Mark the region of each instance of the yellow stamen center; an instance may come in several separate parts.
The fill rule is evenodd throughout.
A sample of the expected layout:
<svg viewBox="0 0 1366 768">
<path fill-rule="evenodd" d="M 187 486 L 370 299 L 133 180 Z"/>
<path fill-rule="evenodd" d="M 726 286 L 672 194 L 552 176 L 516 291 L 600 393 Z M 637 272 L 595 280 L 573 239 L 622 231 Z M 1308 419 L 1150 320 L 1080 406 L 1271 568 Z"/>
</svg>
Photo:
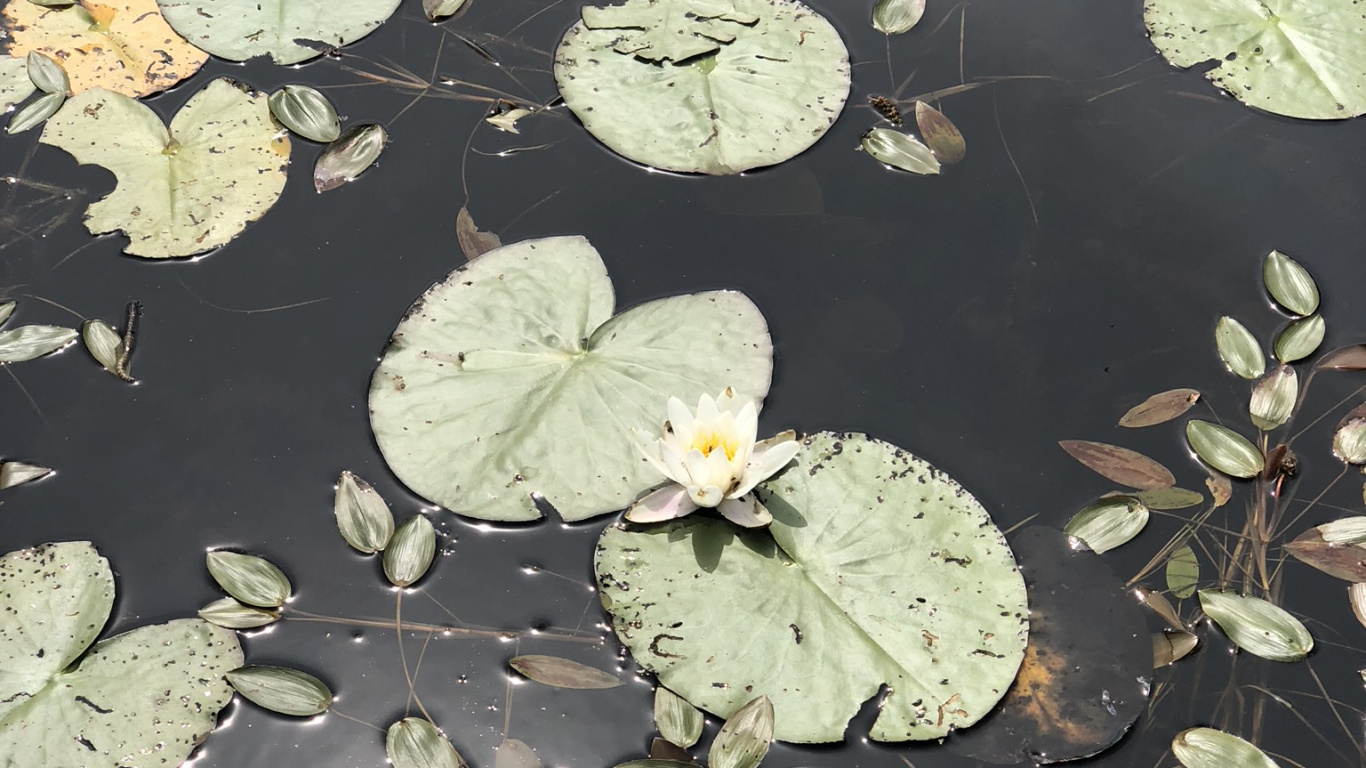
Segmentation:
<svg viewBox="0 0 1366 768">
<path fill-rule="evenodd" d="M 694 436 L 691 447 L 699 451 L 705 456 L 709 456 L 713 450 L 720 449 L 724 450 L 728 460 L 733 460 L 738 450 L 738 443 L 733 435 L 726 435 L 715 432 L 700 432 Z"/>
</svg>

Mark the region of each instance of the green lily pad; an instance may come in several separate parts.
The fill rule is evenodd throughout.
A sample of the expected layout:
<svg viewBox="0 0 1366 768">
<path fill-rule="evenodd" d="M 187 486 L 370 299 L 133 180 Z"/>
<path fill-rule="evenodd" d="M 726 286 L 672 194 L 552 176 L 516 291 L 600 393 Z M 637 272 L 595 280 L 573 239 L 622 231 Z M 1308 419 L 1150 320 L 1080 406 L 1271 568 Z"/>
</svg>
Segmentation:
<svg viewBox="0 0 1366 768">
<path fill-rule="evenodd" d="M 1291 0 L 1147 0 L 1143 14 L 1153 42 L 1169 63 L 1185 68 L 1204 62 L 1219 62 L 1205 76 L 1245 104 L 1278 114 L 1307 119 L 1340 119 L 1366 114 L 1366 11 L 1354 0 L 1317 0 L 1308 3 Z"/>
<path fill-rule="evenodd" d="M 627 436 L 629 428 L 657 428 L 670 395 L 688 401 L 729 387 L 757 401 L 768 393 L 773 352 L 763 316 L 748 298 L 737 292 L 715 291 L 651 301 L 613 317 L 614 291 L 598 252 L 582 237 L 556 237 L 511 244 L 476 257 L 423 294 L 400 322 L 371 382 L 371 423 L 378 444 L 391 469 L 410 489 L 458 514 L 495 521 L 528 521 L 541 517 L 535 498 L 542 495 L 568 521 L 619 510 L 663 479 L 639 454 Z"/>
<path fill-rule="evenodd" d="M 179 765 L 207 736 L 233 693 L 222 676 L 243 662 L 235 633 L 194 618 L 139 628 L 89 646 L 107 620 L 115 595 L 110 567 L 88 542 L 63 542 L 10 553 L 0 559 L 0 756 L 20 757 L 25 764 L 109 768 L 149 764 Z"/>
<path fill-rule="evenodd" d="M 26 59 L 0 55 L 0 114 L 7 112 L 13 107 L 23 101 L 36 89 L 27 71 Z"/>
<path fill-rule="evenodd" d="M 293 64 L 317 57 L 327 50 L 354 42 L 368 35 L 391 16 L 398 6 L 399 0 L 247 0 L 160 0 L 162 14 L 176 31 L 197 46 L 221 58 L 237 61 L 268 55 L 278 64 Z"/>
<path fill-rule="evenodd" d="M 184 257 L 224 245 L 274 204 L 285 185 L 290 143 L 270 114 L 266 95 L 245 90 L 228 79 L 218 79 L 194 95 L 167 128 L 152 109 L 132 98 L 100 89 L 87 90 L 70 99 L 48 122 L 40 141 L 65 149 L 83 164 L 95 163 L 111 171 L 119 181 L 114 191 L 88 208 L 85 225 L 95 235 L 122 229 L 131 238 L 126 253 L 152 258 Z"/>
<path fill-rule="evenodd" d="M 555 58 L 555 75 L 565 102 L 590 132 L 610 148 L 631 159 L 660 169 L 711 174 L 733 174 L 786 160 L 809 148 L 830 128 L 844 106 L 851 85 L 848 53 L 836 30 L 825 19 L 795 0 L 629 0 L 621 6 L 583 8 L 583 19 L 564 35 Z"/>
<path fill-rule="evenodd" d="M 740 530 L 723 521 L 695 516 L 655 527 L 606 529 L 597 548 L 596 575 L 618 636 L 661 682 L 699 707 L 725 718 L 756 696 L 767 695 L 775 705 L 777 739 L 792 742 L 827 742 L 841 740 L 850 717 L 885 684 L 891 687 L 870 734 L 878 741 L 934 739 L 975 722 L 992 709 L 1011 685 L 1024 654 L 1029 615 L 1024 584 L 1006 541 L 981 505 L 953 479 L 903 450 L 863 435 L 820 433 L 807 438 L 792 467 L 760 487 L 761 498 L 775 518 L 768 532 Z"/>
</svg>

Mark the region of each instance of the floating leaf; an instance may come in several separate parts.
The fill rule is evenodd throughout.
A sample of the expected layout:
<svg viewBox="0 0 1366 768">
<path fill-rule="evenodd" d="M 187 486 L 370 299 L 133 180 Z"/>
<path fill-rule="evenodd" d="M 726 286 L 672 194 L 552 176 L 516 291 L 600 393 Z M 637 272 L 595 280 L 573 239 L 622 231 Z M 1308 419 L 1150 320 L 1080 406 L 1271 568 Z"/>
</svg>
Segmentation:
<svg viewBox="0 0 1366 768">
<path fill-rule="evenodd" d="M 332 693 L 322 681 L 311 675 L 295 669 L 272 666 L 254 665 L 241 667 L 226 673 L 227 679 L 236 691 L 260 707 L 281 714 L 303 717 L 320 714 L 328 710 L 332 701 Z"/>
<path fill-rule="evenodd" d="M 326 51 L 352 43 L 371 33 L 396 11 L 399 0 L 349 0 L 343 3 L 324 0 L 161 0 L 163 13 L 175 30 L 197 46 L 221 58 L 237 62 L 268 54 L 277 64 L 293 64 L 317 57 Z"/>
<path fill-rule="evenodd" d="M 1201 727 L 1189 729 L 1180 733 L 1173 739 L 1171 747 L 1173 755 L 1187 768 L 1280 768 L 1279 764 L 1254 745 L 1234 735 L 1213 729 Z"/>
<path fill-rule="evenodd" d="M 317 159 L 314 170 L 314 185 L 318 193 L 326 192 L 353 181 L 373 164 L 381 154 L 387 142 L 387 135 L 383 127 L 376 124 L 359 124 L 349 129 L 326 147 Z"/>
<path fill-rule="evenodd" d="M 207 553 L 206 562 L 210 574 L 223 590 L 239 601 L 248 605 L 264 608 L 275 608 L 283 604 L 291 594 L 292 588 L 287 578 L 279 568 L 263 558 L 229 551 L 217 550 Z"/>
<path fill-rule="evenodd" d="M 1147 607 L 1169 624 L 1174 629 L 1183 630 L 1187 627 L 1180 618 L 1171 602 L 1161 593 L 1143 586 L 1134 587 L 1134 594 Z"/>
<path fill-rule="evenodd" d="M 553 656 L 535 655 L 525 655 L 512 658 L 508 663 L 518 673 L 536 682 L 553 687 L 572 689 L 591 690 L 615 688 L 622 685 L 620 679 L 614 675 L 571 660 Z"/>
<path fill-rule="evenodd" d="M 966 147 L 964 138 L 954 123 L 941 112 L 923 102 L 917 101 L 915 111 L 917 125 L 924 143 L 929 146 L 936 158 L 945 165 L 954 165 L 965 157 Z"/>
<path fill-rule="evenodd" d="M 1366 542 L 1366 516 L 1350 516 L 1319 525 L 1318 530 L 1323 541 L 1332 544 L 1356 544 Z"/>
<path fill-rule="evenodd" d="M 1167 422 L 1184 414 L 1199 400 L 1200 394 L 1196 389 L 1180 388 L 1157 393 L 1131 409 L 1119 420 L 1119 427 L 1136 428 L 1151 426 Z"/>
<path fill-rule="evenodd" d="M 79 335 L 75 329 L 42 325 L 27 325 L 0 332 L 0 364 L 28 361 L 56 351 L 72 342 Z"/>
<path fill-rule="evenodd" d="M 1326 328 L 1323 318 L 1319 315 L 1314 315 L 1294 321 L 1279 333 L 1272 344 L 1277 359 L 1284 363 L 1291 363 L 1306 358 L 1319 348 L 1324 338 Z"/>
<path fill-rule="evenodd" d="M 832 24 L 796 0 L 743 4 L 759 16 L 735 13 L 729 0 L 629 0 L 621 6 L 583 8 L 581 21 L 566 32 L 556 52 L 554 74 L 564 101 L 593 136 L 626 158 L 665 170 L 723 175 L 777 163 L 803 152 L 822 136 L 838 116 L 848 96 L 851 81 L 847 50 Z M 641 56 L 669 60 L 649 61 Z"/>
<path fill-rule="evenodd" d="M 1303 659 L 1313 647 L 1313 638 L 1301 622 L 1283 609 L 1263 599 L 1228 592 L 1200 590 L 1198 594 L 1203 610 L 1237 646 L 1259 657 L 1274 661 L 1291 662 Z"/>
<path fill-rule="evenodd" d="M 340 533 L 350 546 L 366 555 L 385 549 L 394 533 L 395 522 L 389 506 L 370 484 L 348 471 L 342 471 L 334 496 L 334 512 Z"/>
<path fill-rule="evenodd" d="M 97 87 L 132 97 L 147 96 L 164 90 L 196 73 L 207 60 L 208 55 L 177 35 L 163 17 L 156 0 L 103 0 L 99 3 L 55 9 L 18 1 L 5 3 L 0 23 L 12 35 L 6 46 L 9 56 L 21 57 L 33 52 L 39 52 L 63 63 L 69 85 L 59 93 L 80 93 Z"/>
<path fill-rule="evenodd" d="M 1063 532 L 1082 541 L 1097 554 L 1111 550 L 1133 539 L 1148 524 L 1149 510 L 1140 500 L 1130 496 L 1113 496 L 1098 500 L 1077 513 L 1064 528 Z"/>
<path fill-rule="evenodd" d="M 330 100 L 316 89 L 308 86 L 291 84 L 284 86 L 269 96 L 268 102 L 273 116 L 286 127 L 297 134 L 315 142 L 327 143 L 336 140 L 340 134 L 340 120 Z"/>
<path fill-rule="evenodd" d="M 657 737 L 652 740 L 649 755 L 650 760 L 665 761 L 687 765 L 694 765 L 695 762 L 690 754 L 684 749 L 662 738 Z"/>
<path fill-rule="evenodd" d="M 1212 476 L 1206 479 L 1206 486 L 1210 491 L 1212 496 L 1213 506 L 1216 509 L 1221 507 L 1228 503 L 1232 496 L 1232 484 L 1230 478 L 1221 473 Z"/>
<path fill-rule="evenodd" d="M 407 587 L 421 579 L 430 567 L 434 558 L 436 545 L 436 534 L 431 522 L 425 515 L 415 514 L 397 528 L 383 554 L 383 569 L 390 582 L 399 587 Z"/>
<path fill-rule="evenodd" d="M 925 0 L 878 0 L 873 9 L 872 22 L 875 29 L 888 35 L 893 35 L 905 33 L 917 25 L 923 16 L 926 4 Z"/>
<path fill-rule="evenodd" d="M 1268 291 L 1276 302 L 1286 310 L 1296 315 L 1305 316 L 1313 314 L 1319 306 L 1320 297 L 1318 288 L 1314 280 L 1307 270 L 1297 262 L 1279 251 L 1273 250 L 1268 254 L 1263 265 L 1263 278 Z"/>
<path fill-rule="evenodd" d="M 1233 318 L 1225 316 L 1220 319 L 1216 326 L 1215 337 L 1219 355 L 1230 371 L 1245 379 L 1256 379 L 1264 375 L 1266 363 L 1264 353 L 1253 335 L 1243 325 Z"/>
<path fill-rule="evenodd" d="M 1203 503 L 1205 496 L 1195 491 L 1174 487 L 1170 488 L 1145 490 L 1133 495 L 1151 510 L 1173 510 L 1189 508 Z"/>
<path fill-rule="evenodd" d="M 1175 478 L 1169 470 L 1154 460 L 1140 453 L 1119 446 L 1083 440 L 1063 440 L 1058 443 L 1070 455 L 1088 468 L 1114 482 L 1136 489 L 1154 489 L 1172 487 L 1175 483 Z"/>
<path fill-rule="evenodd" d="M 1198 646 L 1198 636 L 1190 632 L 1182 630 L 1157 632 L 1153 634 L 1154 669 L 1158 669 L 1169 665 L 1185 657 Z"/>
<path fill-rule="evenodd" d="M 635 760 L 619 764 L 614 768 L 695 768 L 695 764 L 673 760 L 655 759 L 646 759 L 644 760 Z"/>
<path fill-rule="evenodd" d="M 17 111 L 11 118 L 6 129 L 7 133 L 12 135 L 26 131 L 46 121 L 61 108 L 67 98 L 62 94 L 52 94 L 48 93 L 41 96 Z"/>
<path fill-rule="evenodd" d="M 1340 460 L 1348 464 L 1357 465 L 1366 464 L 1366 418 L 1356 417 L 1347 420 L 1336 429 L 1333 439 L 1333 453 Z"/>
<path fill-rule="evenodd" d="M 285 185 L 290 143 L 272 120 L 264 95 L 248 92 L 225 79 L 218 79 L 195 94 L 166 127 L 149 107 L 128 97 L 97 89 L 76 95 L 49 121 L 40 141 L 65 149 L 82 164 L 95 163 L 113 172 L 119 184 L 111 194 L 88 207 L 85 224 L 94 235 L 122 229 L 131 239 L 124 252 L 152 258 L 181 257 L 206 251 L 228 242 L 273 205 Z M 105 140 L 114 134 L 122 138 L 118 143 Z"/>
<path fill-rule="evenodd" d="M 687 749 L 696 744 L 702 733 L 704 725 L 704 719 L 702 713 L 683 698 L 662 685 L 658 685 L 655 690 L 654 705 L 654 717 L 657 729 L 664 739 L 682 749 Z"/>
<path fill-rule="evenodd" d="M 123 345 L 122 337 L 111 325 L 100 319 L 87 320 L 82 326 L 81 334 L 86 347 L 94 359 L 102 365 L 108 371 L 117 375 L 117 364 Z"/>
<path fill-rule="evenodd" d="M 116 768 L 131 765 L 125 755 L 151 755 L 168 765 L 180 765 L 213 728 L 218 714 L 233 695 L 222 674 L 243 662 L 235 634 L 194 618 L 139 628 L 91 645 L 108 618 L 115 594 L 109 564 L 86 542 L 64 542 L 8 553 L 0 561 L 0 698 L 0 754 L 19 764 Z"/>
<path fill-rule="evenodd" d="M 1199 563 L 1194 552 L 1189 545 L 1184 545 L 1173 552 L 1166 566 L 1166 582 L 1169 589 L 1177 597 L 1182 599 L 1190 597 L 1196 590 L 1199 580 Z"/>
<path fill-rule="evenodd" d="M 424 12 L 429 20 L 436 21 L 454 15 L 466 4 L 466 0 L 423 0 L 423 6 Z"/>
<path fill-rule="evenodd" d="M 57 94 L 64 97 L 69 93 L 70 83 L 62 66 L 50 57 L 38 51 L 30 51 L 26 57 L 26 68 L 29 76 L 35 86 L 40 90 L 49 94 Z"/>
<path fill-rule="evenodd" d="M 515 134 L 520 134 L 520 130 L 516 126 L 517 121 L 533 113 L 529 110 L 524 108 L 514 108 L 507 111 L 496 114 L 485 118 L 486 122 L 498 130 Z"/>
<path fill-rule="evenodd" d="M 946 743 L 950 750 L 986 762 L 1001 764 L 1067 761 L 1096 754 L 1120 739 L 1146 708 L 1153 655 L 1145 618 L 1133 596 L 1099 556 L 1083 548 L 1074 548 L 1069 537 L 1050 528 L 1030 527 L 1011 540 L 1029 591 L 1030 627 L 1028 646 L 1019 674 L 998 709 L 973 728 L 953 733 Z M 926 703 L 931 717 L 937 717 L 937 707 Z"/>
<path fill-rule="evenodd" d="M 921 175 L 933 175 L 940 173 L 940 162 L 929 147 L 910 135 L 887 128 L 874 128 L 862 137 L 861 148 L 876 160 L 887 165 Z"/>
<path fill-rule="evenodd" d="M 1252 391 L 1249 404 L 1249 411 L 1253 424 L 1261 430 L 1273 430 L 1283 425 L 1292 415 L 1299 392 L 1298 377 L 1294 369 L 1287 365 L 1281 364 L 1259 379 Z"/>
<path fill-rule="evenodd" d="M 457 513 L 486 520 L 523 521 L 541 517 L 532 494 L 540 494 L 568 521 L 625 509 L 638 494 L 659 483 L 659 474 L 643 461 L 627 437 L 628 427 L 656 428 L 661 409 L 671 395 L 687 401 L 730 387 L 757 401 L 767 394 L 771 373 L 771 344 L 762 315 L 743 294 L 720 291 L 655 300 L 612 318 L 613 291 L 600 256 L 582 237 L 557 237 L 509 245 L 476 258 L 427 291 L 400 322 L 370 385 L 371 422 L 379 448 L 395 474 L 418 494 Z"/>
<path fill-rule="evenodd" d="M 708 762 L 709 768 L 756 768 L 767 753 L 774 737 L 775 726 L 773 705 L 767 696 L 759 696 L 741 707 L 729 717 L 716 736 L 711 746 Z"/>
<path fill-rule="evenodd" d="M 230 597 L 225 597 L 208 604 L 199 610 L 198 617 L 218 626 L 230 629 L 249 629 L 268 625 L 278 620 L 280 616 L 278 611 L 261 609 L 243 604 Z"/>
<path fill-rule="evenodd" d="M 0 490 L 4 490 L 43 478 L 53 473 L 52 469 L 43 466 L 17 461 L 6 461 L 0 464 Z"/>
<path fill-rule="evenodd" d="M 10 317 L 16 307 L 16 301 L 7 301 L 5 302 L 0 302 L 0 325 L 3 325 Z"/>
<path fill-rule="evenodd" d="M 1355 616 L 1362 625 L 1366 628 L 1366 583 L 1354 583 L 1348 587 L 1349 602 Z"/>
<path fill-rule="evenodd" d="M 420 718 L 408 717 L 391 725 L 386 734 L 386 753 L 393 768 L 465 768 L 464 762 L 445 736 L 432 723 Z"/>
<path fill-rule="evenodd" d="M 494 758 L 494 768 L 542 768 L 543 764 L 531 747 L 524 742 L 516 739 L 505 738 L 495 749 Z"/>
<path fill-rule="evenodd" d="M 1186 436 L 1192 450 L 1206 463 L 1223 473 L 1240 478 L 1252 478 L 1262 471 L 1265 458 L 1255 445 L 1239 434 L 1223 426 L 1192 418 L 1186 425 Z"/>
<path fill-rule="evenodd" d="M 25 59 L 0 55 L 0 113 L 8 112 L 11 108 L 25 100 L 35 89 L 31 79 L 28 74 Z"/>
<path fill-rule="evenodd" d="M 1355 371 L 1366 370 L 1366 344 L 1358 344 L 1338 348 L 1324 355 L 1313 367 L 1318 370 Z"/>
<path fill-rule="evenodd" d="M 457 239 L 467 260 L 472 259 L 489 251 L 502 246 L 501 241 L 497 234 L 480 230 L 476 226 L 467 208 L 463 205 L 457 215 L 456 224 Z"/>
<path fill-rule="evenodd" d="M 1299 560 L 1334 577 L 1353 582 L 1366 582 L 1366 548 L 1356 544 L 1330 543 L 1323 540 L 1320 526 L 1308 530 L 1286 545 L 1286 550 Z"/>
<path fill-rule="evenodd" d="M 1029 614 L 1022 579 L 1007 544 L 979 503 L 950 477 L 897 447 L 861 435 L 821 433 L 806 438 L 793 466 L 759 488 L 762 501 L 776 518 L 767 531 L 739 531 L 729 523 L 696 515 L 644 529 L 606 528 L 597 550 L 595 573 L 616 632 L 638 663 L 657 674 L 660 682 L 706 711 L 727 717 L 756 695 L 768 695 L 776 711 L 776 738 L 787 742 L 839 741 L 851 716 L 886 683 L 895 691 L 883 701 L 870 735 L 879 742 L 938 738 L 975 722 L 993 708 L 1014 677 L 1023 654 Z"/>
</svg>

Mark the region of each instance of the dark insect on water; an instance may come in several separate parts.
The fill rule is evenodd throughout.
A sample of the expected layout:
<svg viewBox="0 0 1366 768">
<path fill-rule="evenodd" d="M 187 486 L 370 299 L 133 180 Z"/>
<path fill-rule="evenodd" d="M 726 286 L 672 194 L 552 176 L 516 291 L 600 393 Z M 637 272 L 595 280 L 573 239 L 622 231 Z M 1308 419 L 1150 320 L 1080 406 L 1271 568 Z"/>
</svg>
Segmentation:
<svg viewBox="0 0 1366 768">
<path fill-rule="evenodd" d="M 900 111 L 895 101 L 884 96 L 878 95 L 869 95 L 869 101 L 872 107 L 885 119 L 896 126 L 901 126 L 903 123 Z"/>
</svg>

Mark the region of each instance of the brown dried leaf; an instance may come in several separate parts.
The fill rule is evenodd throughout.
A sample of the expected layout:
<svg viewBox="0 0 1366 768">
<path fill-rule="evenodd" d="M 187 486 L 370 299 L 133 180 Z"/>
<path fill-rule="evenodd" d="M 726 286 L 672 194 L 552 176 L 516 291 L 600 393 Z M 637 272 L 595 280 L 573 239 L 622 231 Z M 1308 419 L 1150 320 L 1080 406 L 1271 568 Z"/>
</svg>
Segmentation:
<svg viewBox="0 0 1366 768">
<path fill-rule="evenodd" d="M 1170 625 L 1173 629 L 1184 630 L 1185 626 L 1169 599 L 1162 593 L 1144 586 L 1135 587 L 1134 593 L 1143 604 Z"/>
<path fill-rule="evenodd" d="M 941 112 L 925 103 L 917 100 L 915 111 L 917 124 L 923 141 L 931 150 L 940 163 L 947 165 L 956 164 L 964 158 L 966 150 L 965 139 L 954 123 Z"/>
<path fill-rule="evenodd" d="M 1178 630 L 1153 633 L 1154 669 L 1158 669 L 1174 663 L 1189 654 L 1198 644 L 1198 637 L 1190 632 Z"/>
<path fill-rule="evenodd" d="M 197 72 L 208 59 L 208 55 L 178 35 L 163 18 L 157 0 L 114 0 L 105 4 L 92 2 L 60 8 L 45 7 L 31 2 L 10 2 L 5 4 L 0 22 L 0 39 L 9 32 L 8 55 L 18 57 L 37 51 L 61 62 L 68 76 L 72 94 L 98 87 L 133 97 L 139 97 L 163 91 Z"/>
<path fill-rule="evenodd" d="M 490 250 L 501 247 L 502 243 L 498 235 L 494 233 L 478 230 L 466 206 L 462 206 L 457 216 L 456 223 L 456 233 L 459 244 L 467 260 L 472 259 Z"/>
<path fill-rule="evenodd" d="M 1172 420 L 1182 415 L 1200 399 L 1199 391 L 1187 388 L 1178 388 L 1156 394 L 1130 409 L 1118 422 L 1119 427 L 1138 428 L 1156 425 Z"/>
<path fill-rule="evenodd" d="M 512 658 L 509 662 L 509 666 L 522 675 L 536 682 L 554 687 L 585 690 L 617 688 L 623 684 L 617 676 L 589 666 L 565 658 L 541 655 L 526 655 Z"/>
<path fill-rule="evenodd" d="M 1221 474 L 1215 474 L 1206 479 L 1206 485 L 1210 492 L 1213 498 L 1213 508 L 1217 509 L 1227 504 L 1231 498 L 1233 489 L 1231 480 L 1228 476 Z"/>
<path fill-rule="evenodd" d="M 687 751 L 665 739 L 656 737 L 652 742 L 648 756 L 652 760 L 662 760 L 690 764 L 695 762 L 692 757 Z"/>
<path fill-rule="evenodd" d="M 1126 486 L 1143 490 L 1172 487 L 1175 483 L 1175 478 L 1169 470 L 1151 458 L 1132 450 L 1109 444 L 1080 440 L 1062 440 L 1059 445 L 1082 464 L 1108 479 Z"/>
<path fill-rule="evenodd" d="M 1352 582 L 1366 582 L 1366 548 L 1355 544 L 1332 544 L 1324 541 L 1318 528 L 1311 528 L 1284 547 L 1297 559 L 1331 576 Z"/>
<path fill-rule="evenodd" d="M 1357 344 L 1338 348 L 1323 355 L 1313 368 L 1320 370 L 1353 371 L 1366 370 L 1366 344 Z"/>
</svg>

